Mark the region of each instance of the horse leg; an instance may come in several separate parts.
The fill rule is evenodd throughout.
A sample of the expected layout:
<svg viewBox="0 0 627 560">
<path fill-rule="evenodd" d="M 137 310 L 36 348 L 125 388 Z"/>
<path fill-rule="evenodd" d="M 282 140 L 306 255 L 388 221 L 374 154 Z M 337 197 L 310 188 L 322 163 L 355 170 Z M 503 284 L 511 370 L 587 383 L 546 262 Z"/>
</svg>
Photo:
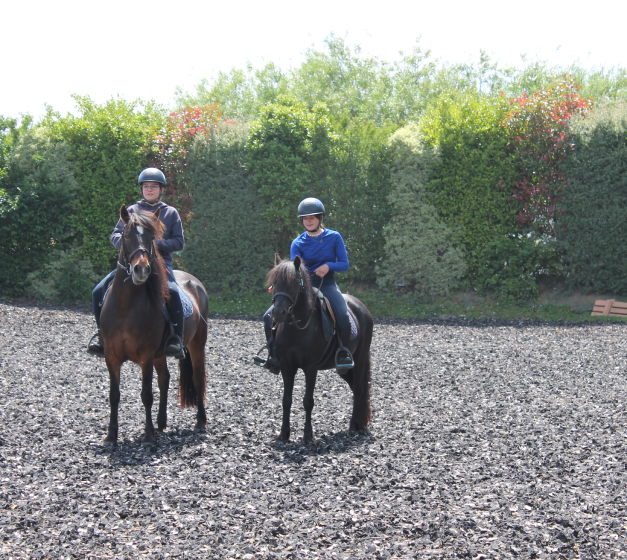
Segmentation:
<svg viewBox="0 0 627 560">
<path fill-rule="evenodd" d="M 193 371 L 193 384 L 195 389 L 197 401 L 197 407 L 196 424 L 194 428 L 194 433 L 202 433 L 206 432 L 206 428 L 207 420 L 205 406 L 206 380 L 206 364 L 204 348 L 205 343 L 202 341 L 198 341 L 195 336 L 187 347 L 191 358 Z"/>
<path fill-rule="evenodd" d="M 145 428 L 145 434 L 141 441 L 142 445 L 149 446 L 156 443 L 154 426 L 152 419 L 152 415 L 153 393 L 152 389 L 153 371 L 153 360 L 151 359 L 145 361 L 142 366 L 142 386 L 141 397 L 145 410 L 146 415 Z"/>
<path fill-rule="evenodd" d="M 158 380 L 158 385 L 160 394 L 159 399 L 159 407 L 157 419 L 157 428 L 159 432 L 163 432 L 167 425 L 167 403 L 169 387 L 170 375 L 167 365 L 167 361 L 165 357 L 157 359 L 154 363 L 154 366 L 157 372 Z"/>
<path fill-rule="evenodd" d="M 282 374 L 284 386 L 283 400 L 282 401 L 283 413 L 281 431 L 277 439 L 277 440 L 285 442 L 289 441 L 290 435 L 290 419 L 294 381 L 297 368 L 291 368 L 290 370 L 282 369 Z"/>
<path fill-rule="evenodd" d="M 303 401 L 303 405 L 306 413 L 305 426 L 304 428 L 303 443 L 307 445 L 313 443 L 313 432 L 311 416 L 314 405 L 314 393 L 317 376 L 317 370 L 305 370 L 306 387 L 305 394 Z"/>
<path fill-rule="evenodd" d="M 105 445 L 112 445 L 117 442 L 118 434 L 118 415 L 120 396 L 120 377 L 121 363 L 105 356 L 105 360 L 110 374 L 110 390 L 109 394 L 110 408 L 110 420 L 107 435 L 102 443 Z"/>
</svg>

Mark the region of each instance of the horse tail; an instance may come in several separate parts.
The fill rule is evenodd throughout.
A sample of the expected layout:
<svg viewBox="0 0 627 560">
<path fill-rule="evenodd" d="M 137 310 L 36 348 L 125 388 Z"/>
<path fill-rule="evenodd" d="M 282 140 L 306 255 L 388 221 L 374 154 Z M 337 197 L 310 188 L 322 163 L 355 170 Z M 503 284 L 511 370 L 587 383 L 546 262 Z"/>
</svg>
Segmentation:
<svg viewBox="0 0 627 560">
<path fill-rule="evenodd" d="M 185 354 L 183 359 L 179 360 L 179 374 L 178 397 L 179 404 L 181 408 L 186 408 L 195 407 L 197 404 L 197 393 L 193 381 L 193 366 L 191 357 L 189 351 L 185 348 Z"/>
<path fill-rule="evenodd" d="M 371 367 L 370 350 L 368 349 L 361 358 L 362 362 L 359 368 L 359 372 L 354 371 L 357 375 L 353 375 L 353 387 L 355 403 L 355 422 L 359 430 L 365 429 L 370 423 L 372 419 L 371 396 Z"/>
<path fill-rule="evenodd" d="M 353 394 L 354 402 L 353 413 L 354 427 L 358 430 L 363 430 L 369 425 L 372 419 L 371 396 L 371 386 L 372 378 L 370 349 L 373 331 L 373 320 L 366 308 L 359 302 L 364 309 L 359 309 L 357 316 L 360 317 L 360 334 L 361 340 L 359 345 L 358 356 L 355 356 L 355 366 L 352 371 L 353 375 Z"/>
</svg>

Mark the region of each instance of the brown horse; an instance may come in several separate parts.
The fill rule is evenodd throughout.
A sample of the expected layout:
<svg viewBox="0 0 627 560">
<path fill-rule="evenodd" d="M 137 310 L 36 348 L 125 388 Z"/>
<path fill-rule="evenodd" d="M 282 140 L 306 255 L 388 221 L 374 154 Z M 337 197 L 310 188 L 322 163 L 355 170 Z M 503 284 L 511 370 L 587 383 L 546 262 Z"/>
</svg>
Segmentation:
<svg viewBox="0 0 627 560">
<path fill-rule="evenodd" d="M 290 435 L 290 418 L 295 375 L 300 367 L 305 375 L 305 395 L 303 401 L 306 414 L 303 441 L 306 445 L 314 441 L 311 417 L 314 401 L 313 397 L 318 370 L 335 369 L 334 352 L 328 352 L 329 345 L 324 335 L 320 310 L 316 306 L 316 300 L 308 273 L 299 256 L 292 261 L 275 259 L 275 267 L 268 273 L 268 285 L 272 286 L 273 298 L 272 319 L 276 325 L 275 338 L 276 355 L 279 362 L 284 385 L 282 427 L 277 439 L 288 442 Z M 344 294 L 347 305 L 358 322 L 358 333 L 356 339 L 344 342 L 354 357 L 354 367 L 341 374 L 353 393 L 353 407 L 348 430 L 352 432 L 365 430 L 371 420 L 371 372 L 370 349 L 373 332 L 373 320 L 366 306 L 355 297 Z"/>
<path fill-rule="evenodd" d="M 115 444 L 118 436 L 118 412 L 120 396 L 120 372 L 122 364 L 129 359 L 142 368 L 142 389 L 141 396 L 146 415 L 145 428 L 142 445 L 156 444 L 152 415 L 153 394 L 152 389 L 153 367 L 157 370 L 160 396 L 157 423 L 159 431 L 163 431 L 167 423 L 167 399 L 170 375 L 162 348 L 167 325 L 162 309 L 169 297 L 165 266 L 154 241 L 162 237 L 164 226 L 159 219 L 160 209 L 153 214 L 141 211 L 130 214 L 124 204 L 120 211 L 120 216 L 125 225 L 113 283 L 104 303 L 101 316 L 101 336 L 110 377 L 110 422 L 104 445 Z M 208 297 L 205 289 L 198 279 L 187 273 L 176 271 L 175 275 L 180 288 L 185 291 L 194 307 L 193 314 L 185 320 L 184 337 L 185 357 L 179 361 L 179 402 L 182 407 L 197 406 L 197 420 L 194 432 L 205 432 L 206 416 L 204 403 L 206 378 L 205 349 L 207 334 Z"/>
</svg>

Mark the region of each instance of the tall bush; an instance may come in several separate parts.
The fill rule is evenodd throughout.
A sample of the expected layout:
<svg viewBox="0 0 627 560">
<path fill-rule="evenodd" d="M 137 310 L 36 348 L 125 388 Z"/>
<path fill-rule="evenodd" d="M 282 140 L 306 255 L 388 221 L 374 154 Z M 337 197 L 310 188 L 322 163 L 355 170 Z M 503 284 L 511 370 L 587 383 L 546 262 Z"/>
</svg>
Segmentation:
<svg viewBox="0 0 627 560">
<path fill-rule="evenodd" d="M 528 96 L 526 91 L 521 97 L 511 100 L 512 108 L 505 116 L 503 124 L 513 137 L 511 143 L 516 164 L 519 170 L 519 176 L 513 185 L 501 184 L 507 189 L 512 189 L 512 198 L 520 205 L 517 217 L 520 226 L 530 228 L 538 232 L 550 235 L 554 234 L 560 210 L 558 206 L 567 183 L 562 170 L 562 165 L 574 147 L 567 135 L 570 118 L 585 115 L 590 109 L 591 101 L 581 98 L 578 92 L 582 88 L 571 78 L 560 78 L 550 86 Z"/>
<path fill-rule="evenodd" d="M 393 209 L 392 219 L 384 230 L 385 246 L 383 261 L 377 264 L 377 282 L 384 287 L 392 287 L 399 285 L 411 287 L 419 295 L 447 294 L 458 285 L 466 270 L 462 252 L 451 243 L 451 229 L 439 221 L 435 208 L 427 202 L 425 189 L 430 173 L 439 160 L 437 149 L 425 145 L 417 125 L 411 124 L 399 130 L 390 137 L 389 145 L 393 155 L 391 182 L 394 191 L 388 196 Z"/>
<path fill-rule="evenodd" d="M 261 286 L 264 277 L 273 262 L 273 250 L 270 224 L 261 217 L 267 207 L 259 195 L 247 167 L 248 157 L 246 147 L 249 131 L 248 125 L 238 123 L 223 123 L 196 139 L 189 160 L 189 185 L 193 200 L 192 210 L 194 215 L 190 228 L 186 235 L 187 242 L 182 256 L 187 270 L 201 279 L 209 290 L 219 290 L 223 288 L 243 289 Z"/>
<path fill-rule="evenodd" d="M 80 116 L 69 115 L 63 117 L 52 112 L 47 115 L 46 122 L 57 139 L 64 140 L 69 147 L 68 158 L 72 165 L 74 174 L 80 186 L 77 192 L 73 226 L 76 230 L 83 255 L 89 258 L 101 274 L 109 269 L 116 254 L 108 239 L 118 219 L 120 205 L 135 202 L 140 196 L 137 184 L 137 178 L 142 168 L 147 166 L 151 154 L 152 138 L 161 127 L 164 115 L 163 109 L 153 103 L 127 102 L 121 99 L 113 99 L 100 106 L 87 97 L 74 96 Z"/>
<path fill-rule="evenodd" d="M 290 98 L 282 98 L 279 103 L 263 107 L 260 119 L 252 123 L 248 147 L 248 166 L 261 198 L 266 204 L 261 216 L 271 224 L 274 232 L 275 250 L 284 257 L 288 255 L 291 241 L 300 230 L 296 215 L 297 205 L 302 198 L 313 196 L 324 199 L 329 187 L 329 169 L 332 146 L 335 136 L 331 128 L 326 106 L 320 103 L 309 110 L 303 103 Z"/>
<path fill-rule="evenodd" d="M 389 151 L 386 143 L 395 126 L 378 127 L 371 121 L 360 118 L 351 118 L 347 115 L 336 123 L 337 139 L 332 152 L 330 178 L 328 190 L 322 198 L 327 212 L 326 225 L 341 232 L 346 244 L 350 266 L 349 270 L 341 275 L 342 282 L 367 284 L 376 282 L 375 264 L 383 257 L 384 240 L 382 233 L 391 216 L 391 208 L 388 198 L 391 188 L 389 177 Z"/>
<path fill-rule="evenodd" d="M 4 295 L 23 295 L 28 282 L 27 275 L 44 267 L 53 258 L 53 254 L 70 247 L 75 238 L 76 231 L 73 219 L 76 208 L 78 185 L 68 159 L 69 147 L 63 142 L 51 140 L 48 129 L 42 126 L 26 130 L 22 130 L 16 143 L 8 154 L 3 176 L 0 180 L 0 252 L 2 259 L 0 270 L 0 292 Z"/>
<path fill-rule="evenodd" d="M 514 182 L 516 170 L 508 144 L 509 138 L 501 123 L 508 108 L 506 101 L 499 98 L 464 94 L 456 97 L 444 97 L 427 110 L 420 124 L 427 145 L 439 148 L 440 160 L 431 173 L 426 189 L 428 202 L 436 207 L 442 220 L 450 228 L 454 245 L 463 249 L 472 282 L 486 272 L 482 264 L 484 247 L 494 239 L 517 229 L 515 219 L 516 207 L 508 194 L 498 187 L 500 182 Z"/>
<path fill-rule="evenodd" d="M 622 104 L 597 109 L 584 119 L 574 120 L 568 139 L 576 148 L 565 163 L 563 172 L 569 181 L 569 186 L 564 192 L 560 208 L 563 212 L 561 219 L 562 227 L 556 233 L 558 244 L 562 251 L 567 282 L 571 287 L 581 289 L 589 293 L 609 293 L 627 297 L 627 229 L 624 224 L 627 213 L 627 104 Z"/>
</svg>

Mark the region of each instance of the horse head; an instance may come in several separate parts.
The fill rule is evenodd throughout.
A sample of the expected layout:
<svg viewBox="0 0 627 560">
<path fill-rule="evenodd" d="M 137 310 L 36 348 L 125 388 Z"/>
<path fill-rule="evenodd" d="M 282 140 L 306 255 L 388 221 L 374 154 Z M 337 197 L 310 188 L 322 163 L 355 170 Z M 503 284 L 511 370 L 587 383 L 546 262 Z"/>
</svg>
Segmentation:
<svg viewBox="0 0 627 560">
<path fill-rule="evenodd" d="M 311 286 L 309 276 L 307 271 L 299 256 L 296 256 L 294 261 L 286 260 L 278 262 L 272 270 L 269 276 L 269 282 L 272 286 L 273 300 L 272 320 L 277 323 L 285 322 L 288 317 L 294 313 L 296 307 L 301 303 L 306 309 L 312 305 Z"/>
<path fill-rule="evenodd" d="M 154 213 L 140 211 L 130 214 L 124 204 L 120 210 L 120 218 L 125 223 L 122 235 L 122 252 L 125 266 L 135 285 L 143 285 L 150 276 L 152 270 L 151 266 L 157 253 L 154 241 L 162 237 L 164 226 L 159 220 L 160 208 Z"/>
</svg>

